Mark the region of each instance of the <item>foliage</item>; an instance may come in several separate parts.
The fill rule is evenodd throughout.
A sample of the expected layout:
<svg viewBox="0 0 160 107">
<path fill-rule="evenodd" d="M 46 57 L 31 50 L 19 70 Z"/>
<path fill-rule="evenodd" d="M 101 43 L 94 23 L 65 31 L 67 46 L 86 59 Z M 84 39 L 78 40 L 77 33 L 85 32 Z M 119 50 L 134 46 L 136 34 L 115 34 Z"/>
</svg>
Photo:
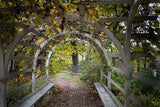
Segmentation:
<svg viewBox="0 0 160 107">
<path fill-rule="evenodd" d="M 87 81 L 89 83 L 93 83 L 97 81 L 99 81 L 100 77 L 100 72 L 102 68 L 102 65 L 94 60 L 89 61 L 91 60 L 82 60 L 80 63 L 80 72 L 82 75 L 81 79 L 82 77 L 82 79 Z"/>
<path fill-rule="evenodd" d="M 36 82 L 36 89 L 37 89 L 46 83 L 46 78 L 45 78 L 43 79 L 42 79 Z"/>
<path fill-rule="evenodd" d="M 71 44 L 69 42 L 64 44 L 63 44 L 60 46 L 58 46 L 51 57 L 50 61 L 49 70 L 51 73 L 56 73 L 61 71 L 65 69 L 67 70 L 71 70 L 71 63 L 72 65 L 71 58 L 72 52 L 74 52 L 74 50 Z"/>
<path fill-rule="evenodd" d="M 49 37 L 56 33 L 52 28 L 54 26 L 58 31 L 62 30 L 75 30 L 80 29 L 81 26 L 80 21 L 69 20 L 65 19 L 66 21 L 62 21 L 59 10 L 55 7 L 54 0 L 0 0 L 0 7 L 14 7 L 11 13 L 9 12 L 0 13 L 0 22 L 6 23 L 10 23 L 19 22 L 29 25 L 33 23 L 37 26 L 36 30 L 41 33 L 45 36 Z M 159 38 L 160 33 L 159 11 L 160 10 L 159 3 L 147 4 L 144 3 L 139 6 L 137 12 L 135 16 L 158 16 L 158 18 L 154 20 L 147 20 L 141 21 L 135 20 L 132 28 L 132 34 L 138 34 L 138 37 L 132 38 L 131 45 L 131 52 L 142 52 L 146 53 L 150 52 L 154 52 L 155 50 L 160 48 Z M 128 17 L 130 10 L 130 6 L 125 4 L 126 5 L 120 4 L 122 5 L 117 5 L 85 6 L 85 15 L 86 19 L 91 20 L 98 21 L 100 17 Z M 66 67 L 71 68 L 71 64 L 70 57 L 73 52 L 73 48 L 70 44 L 66 45 L 66 44 L 59 47 L 52 57 L 50 61 L 50 65 L 49 67 L 50 71 L 55 73 L 60 71 L 66 69 Z M 80 62 L 80 69 L 82 74 L 82 78 L 90 82 L 99 81 L 99 73 L 101 65 L 92 59 L 98 58 L 89 56 L 87 60 Z M 155 101 L 149 101 L 151 102 L 158 102 L 154 96 L 155 94 L 160 95 L 159 89 L 153 88 L 152 86 L 144 84 L 144 83 L 137 80 L 132 80 L 132 90 L 135 95 L 138 95 L 143 98 L 145 96 L 144 102 L 149 102 L 148 96 L 151 96 Z M 12 45 L 14 38 L 23 30 L 21 27 L 7 28 L 2 27 L 0 31 L 1 39 L 3 46 L 5 54 L 9 45 Z M 61 4 L 59 7 L 64 14 L 67 13 L 76 14 L 80 12 L 77 5 L 76 5 L 71 2 L 77 2 L 80 0 L 58 0 Z M 110 30 L 115 34 L 119 34 L 126 33 L 126 22 L 109 22 L 104 24 L 108 26 L 106 27 Z M 30 74 L 27 75 L 23 74 L 11 79 L 14 81 L 8 81 L 7 86 L 7 91 L 19 86 L 29 81 L 29 79 L 25 79 L 25 77 L 30 78 Z M 36 53 L 36 48 L 26 47 L 21 45 L 17 45 L 16 49 L 14 51 L 14 56 L 31 56 Z M 29 33 L 20 41 L 25 42 L 34 43 L 38 46 L 47 39 L 40 37 L 36 37 L 34 33 Z M 21 71 L 27 68 L 32 68 L 33 64 L 31 59 L 30 61 L 25 60 L 19 61 L 15 61 L 15 71 Z M 116 82 L 122 87 L 124 87 L 124 76 L 121 75 L 114 72 L 112 72 L 112 79 Z M 138 71 L 139 74 L 156 79 L 160 79 L 160 75 L 154 77 L 151 71 L 140 70 L 142 71 Z M 98 56 L 95 54 L 93 55 L 93 51 L 89 47 L 84 50 L 84 45 L 77 48 L 80 50 L 87 51 L 86 53 L 93 56 Z M 86 24 L 82 30 L 91 31 L 94 35 L 95 31 L 91 24 Z M 101 33 L 94 37 L 99 39 L 106 43 L 105 39 L 109 40 L 106 35 Z M 154 56 L 147 58 L 147 60 L 143 58 L 139 60 L 144 62 L 152 60 Z M 40 76 L 42 71 L 43 67 L 41 67 L 36 76 Z M 118 53 L 117 48 L 113 46 L 113 53 Z M 52 45 L 57 43 L 51 43 L 47 45 L 50 49 Z M 58 43 L 64 38 L 57 38 Z M 123 45 L 125 41 L 121 39 L 120 41 Z M 64 27 L 64 23 L 68 23 L 68 25 Z M 67 77 L 70 78 L 70 74 L 67 74 Z M 24 82 L 19 83 L 20 80 L 23 80 Z M 110 50 L 110 46 L 106 51 Z M 102 57 L 102 61 L 106 58 Z M 147 95 L 144 93 L 149 93 Z M 159 104 L 156 103 L 155 106 Z M 77 25 L 80 25 L 78 28 Z M 12 84 L 12 87 L 9 86 Z M 25 6 L 28 8 L 24 8 Z"/>
<path fill-rule="evenodd" d="M 113 80 L 117 83 L 122 87 L 124 88 L 125 86 L 125 79 L 124 78 L 125 76 L 121 74 L 114 71 L 113 70 L 111 76 L 112 80 Z"/>
<path fill-rule="evenodd" d="M 124 102 L 124 95 L 118 88 L 113 85 L 112 86 L 111 90 L 113 93 L 123 105 Z"/>
<path fill-rule="evenodd" d="M 160 93 L 160 89 L 157 88 L 143 82 L 135 79 L 134 78 L 131 82 L 132 86 L 131 84 L 132 88 L 132 93 L 136 96 L 144 103 L 145 103 L 149 106 L 156 106 L 160 105 L 160 96 L 159 98 Z M 159 74 L 156 78 L 153 74 L 152 71 L 151 71 L 144 69 L 141 68 L 137 73 L 141 75 L 145 75 L 144 76 L 156 79 L 160 79 Z"/>
<path fill-rule="evenodd" d="M 64 60 L 61 60 L 57 58 L 51 58 L 50 60 L 50 64 L 49 69 L 50 73 L 54 73 L 54 74 L 59 72 L 65 69 L 67 70 L 71 70 L 71 62 L 68 62 Z"/>
<path fill-rule="evenodd" d="M 31 86 L 30 86 L 28 87 L 27 87 L 19 92 L 15 94 L 8 98 L 7 99 L 7 107 L 11 107 L 18 102 L 23 98 L 29 94 L 31 93 Z"/>
<path fill-rule="evenodd" d="M 72 81 L 78 83 L 82 84 L 85 83 L 81 80 L 81 76 L 79 75 L 75 75 L 71 73 L 73 72 L 69 71 L 62 71 L 64 72 L 57 73 L 53 76 L 56 78 L 60 78 L 59 79 Z"/>
</svg>

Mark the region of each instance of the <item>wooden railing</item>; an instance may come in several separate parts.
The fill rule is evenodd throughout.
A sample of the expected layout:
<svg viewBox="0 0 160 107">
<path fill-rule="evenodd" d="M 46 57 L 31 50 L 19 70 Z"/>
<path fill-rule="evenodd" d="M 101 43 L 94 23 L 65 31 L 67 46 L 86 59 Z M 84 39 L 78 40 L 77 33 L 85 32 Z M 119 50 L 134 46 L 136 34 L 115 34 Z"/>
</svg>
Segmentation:
<svg viewBox="0 0 160 107">
<path fill-rule="evenodd" d="M 133 0 L 86 0 L 84 1 L 80 1 L 79 3 L 83 5 L 105 5 L 118 4 L 129 4 L 133 3 Z"/>
<path fill-rule="evenodd" d="M 30 82 L 29 82 L 25 84 L 14 89 L 7 93 L 7 98 L 19 92 L 29 86 L 32 85 L 32 81 Z M 47 77 L 46 76 L 45 74 L 44 76 L 42 76 L 36 79 L 36 83 L 37 82 Z"/>
<path fill-rule="evenodd" d="M 113 80 L 112 81 L 111 75 L 111 71 L 108 71 L 108 75 L 107 75 L 102 71 L 101 70 L 100 77 L 101 84 L 103 84 L 104 88 L 109 91 L 110 91 L 110 95 L 111 95 L 114 101 L 121 104 L 119 100 L 115 97 L 111 91 L 112 86 L 111 88 L 112 84 L 113 85 L 118 89 L 124 94 L 125 93 L 125 89 L 123 88 Z M 134 73 L 132 73 L 132 79 L 136 79 L 148 84 L 152 85 L 152 86 L 160 88 L 160 81 L 154 79 L 141 75 Z M 136 105 L 141 107 L 142 106 L 146 107 L 146 105 L 139 101 L 135 96 L 131 95 L 130 96 L 130 100 L 132 100 Z M 121 70 L 119 71 L 118 67 L 117 70 L 114 66 L 113 68 L 115 69 L 112 69 L 116 71 L 114 72 L 118 72 L 124 74 L 125 74 L 125 72 Z M 107 79 L 108 86 L 104 84 L 106 83 L 102 82 L 105 80 Z"/>
</svg>

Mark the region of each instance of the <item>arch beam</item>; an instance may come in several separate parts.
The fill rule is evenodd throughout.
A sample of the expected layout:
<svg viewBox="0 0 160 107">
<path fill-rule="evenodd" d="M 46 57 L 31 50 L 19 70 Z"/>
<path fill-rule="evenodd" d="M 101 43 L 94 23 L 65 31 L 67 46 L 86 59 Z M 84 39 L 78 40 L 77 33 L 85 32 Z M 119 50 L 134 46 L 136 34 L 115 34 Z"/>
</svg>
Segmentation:
<svg viewBox="0 0 160 107">
<path fill-rule="evenodd" d="M 49 77 L 48 79 L 49 75 L 49 70 L 48 69 L 49 65 L 49 61 L 52 54 L 55 49 L 60 45 L 66 42 L 72 41 L 73 40 L 78 41 L 91 45 L 94 49 L 95 51 L 96 49 L 97 54 L 98 52 L 99 58 L 102 64 L 101 56 L 100 53 L 94 45 L 85 40 L 83 40 L 79 38 L 69 38 L 66 40 L 64 40 L 60 42 L 60 44 L 54 46 L 50 52 L 49 51 L 48 57 L 46 63 L 46 73 L 47 79 L 46 80 L 48 83 Z"/>
</svg>

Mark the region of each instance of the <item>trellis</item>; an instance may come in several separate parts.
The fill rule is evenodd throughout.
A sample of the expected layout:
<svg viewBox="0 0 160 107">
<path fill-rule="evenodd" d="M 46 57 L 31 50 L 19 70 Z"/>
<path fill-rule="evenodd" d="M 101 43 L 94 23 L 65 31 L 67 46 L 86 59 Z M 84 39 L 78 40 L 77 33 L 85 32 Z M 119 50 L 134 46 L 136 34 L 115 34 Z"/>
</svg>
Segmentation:
<svg viewBox="0 0 160 107">
<path fill-rule="evenodd" d="M 36 27 L 33 23 L 28 26 L 20 22 L 12 23 L 0 23 L 0 27 L 7 28 L 19 26 L 24 29 L 17 35 L 9 46 L 6 53 L 4 51 L 2 42 L 0 40 L 0 73 L 1 71 L 0 80 L 1 84 L 0 85 L 0 107 L 6 107 L 7 101 L 7 97 L 8 97 L 14 94 L 31 85 L 32 85 L 32 93 L 35 93 L 37 91 L 35 86 L 36 82 L 42 79 L 46 78 L 46 84 L 41 87 L 44 87 L 49 82 L 48 79 L 49 74 L 48 69 L 50 56 L 54 50 L 58 45 L 56 45 L 50 49 L 51 48 L 46 49 L 50 51 L 48 56 L 40 56 L 40 51 L 45 51 L 45 47 L 48 43 L 53 41 L 58 37 L 62 37 L 66 34 L 72 34 L 81 35 L 81 38 L 75 37 L 67 40 L 63 40 L 58 44 L 60 45 L 64 42 L 74 40 L 81 41 L 88 44 L 92 45 L 99 55 L 100 56 L 103 54 L 108 65 L 109 69 L 107 69 L 108 75 L 105 74 L 106 71 L 101 71 L 101 83 L 109 90 L 111 90 L 111 83 L 115 86 L 123 93 L 125 97 L 124 106 L 129 107 L 131 100 L 139 106 L 144 105 L 134 97 L 131 93 L 131 80 L 134 78 L 156 87 L 160 88 L 160 81 L 149 78 L 132 72 L 132 67 L 134 66 L 131 62 L 131 57 L 141 57 L 150 56 L 150 53 L 140 53 L 142 52 L 134 53 L 130 53 L 130 40 L 138 36 L 142 36 L 145 34 L 132 34 L 132 25 L 135 20 L 143 21 L 144 20 L 153 20 L 157 19 L 157 16 L 149 16 L 145 17 L 141 16 L 135 16 L 139 5 L 142 3 L 160 3 L 160 0 L 136 0 L 138 1 L 130 0 L 92 0 L 80 1 L 77 3 L 73 3 L 79 7 L 79 14 L 65 14 L 61 8 L 60 9 L 61 5 L 58 0 L 53 0 L 53 2 L 58 11 L 60 15 L 59 19 L 64 17 L 67 23 L 68 18 L 74 21 L 79 21 L 81 28 L 79 31 L 75 31 L 70 28 L 69 31 L 60 31 L 54 27 L 52 29 L 55 33 L 55 35 L 48 37 L 39 32 L 34 29 Z M 91 22 L 85 18 L 85 6 L 92 5 L 116 5 L 118 4 L 126 4 L 130 5 L 130 12 L 128 17 L 114 17 L 110 18 L 106 17 L 101 18 L 96 22 L 91 20 Z M 110 54 L 106 53 L 105 47 L 102 42 L 93 37 L 91 31 L 86 32 L 83 30 L 86 24 L 92 24 L 95 29 L 95 33 L 98 34 L 98 32 L 104 32 L 108 36 L 111 41 L 116 47 L 118 49 L 119 53 L 114 54 Z M 22 74 L 29 73 L 30 71 L 32 74 L 32 81 L 21 86 L 7 93 L 6 88 L 8 78 Z M 10 60 L 22 60 L 26 59 L 26 60 L 30 59 L 33 60 L 33 68 L 27 68 L 26 70 L 19 72 L 7 73 L 8 68 Z M 106 27 L 105 23 L 110 22 L 123 22 L 123 21 L 127 22 L 127 29 L 125 34 L 114 34 Z M 38 48 L 34 56 L 13 56 L 13 52 L 17 44 L 34 48 Z M 21 39 L 29 32 L 35 33 L 35 36 L 47 39 L 39 46 L 33 43 L 26 42 L 22 42 Z M 37 79 L 35 77 L 36 73 L 37 59 L 46 60 L 46 75 L 41 77 Z M 124 89 L 111 79 L 111 70 L 125 75 L 125 89 Z M 112 66 L 110 58 L 116 58 L 122 59 L 123 63 L 121 67 Z M 13 12 L 17 9 L 13 7 L 6 8 L 0 8 L 0 12 L 4 13 L 5 12 Z M 31 6 L 29 7 L 19 7 L 24 11 L 27 9 L 37 12 L 37 8 Z M 102 82 L 105 77 L 108 81 L 108 87 Z M 124 46 L 120 43 L 119 39 L 125 40 Z M 109 40 L 104 42 L 110 42 Z M 102 51 L 103 52 L 99 52 L 99 50 Z"/>
</svg>

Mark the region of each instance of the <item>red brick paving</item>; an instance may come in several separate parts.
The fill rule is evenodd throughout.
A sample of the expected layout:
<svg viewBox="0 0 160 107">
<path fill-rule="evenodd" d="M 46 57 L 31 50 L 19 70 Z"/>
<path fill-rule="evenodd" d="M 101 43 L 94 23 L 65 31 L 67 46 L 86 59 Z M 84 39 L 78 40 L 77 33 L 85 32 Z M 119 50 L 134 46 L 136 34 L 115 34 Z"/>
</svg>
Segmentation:
<svg viewBox="0 0 160 107">
<path fill-rule="evenodd" d="M 93 87 L 87 85 L 83 85 L 73 82 L 66 80 L 59 80 L 56 84 L 61 88 L 55 89 L 53 89 L 53 95 L 45 96 L 43 99 L 41 103 L 42 107 L 103 107 L 103 105 L 96 91 Z"/>
</svg>

